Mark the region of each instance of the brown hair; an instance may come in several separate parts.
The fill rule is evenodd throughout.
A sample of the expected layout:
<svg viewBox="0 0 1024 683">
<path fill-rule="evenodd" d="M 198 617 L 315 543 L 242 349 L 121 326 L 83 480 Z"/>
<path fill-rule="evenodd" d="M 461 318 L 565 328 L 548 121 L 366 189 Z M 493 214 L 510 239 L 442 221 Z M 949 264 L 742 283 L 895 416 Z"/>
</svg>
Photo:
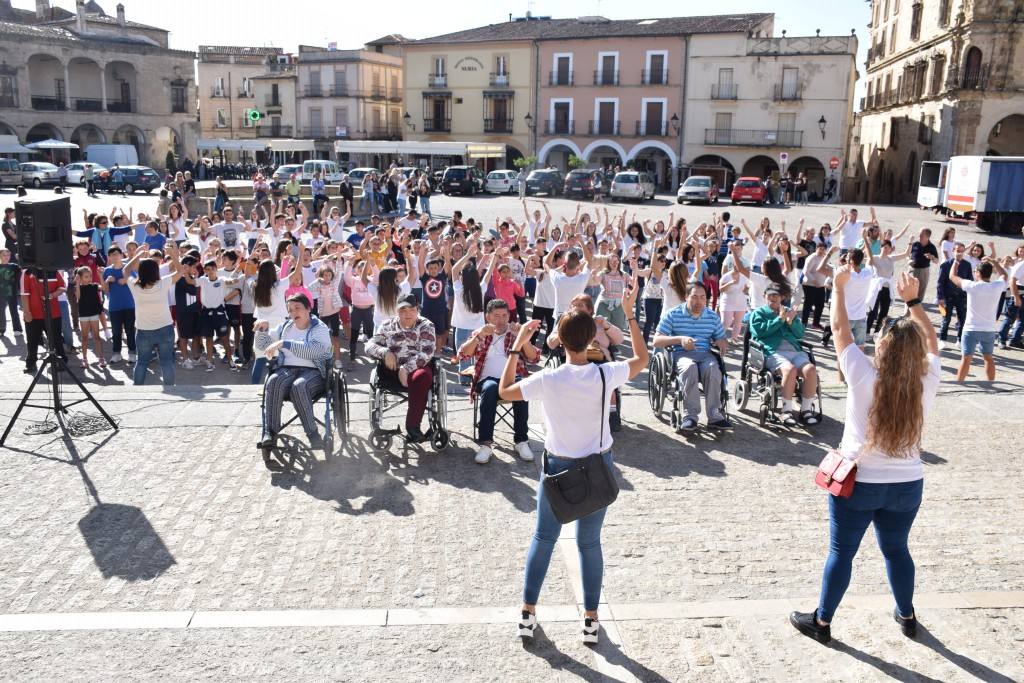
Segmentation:
<svg viewBox="0 0 1024 683">
<path fill-rule="evenodd" d="M 911 319 L 904 317 L 896 320 L 885 335 L 878 340 L 875 354 L 877 375 L 873 390 L 872 404 L 868 414 L 867 447 L 874 448 L 891 457 L 908 457 L 919 447 L 924 419 L 922 379 L 928 370 L 926 342 L 923 333 Z"/>
<path fill-rule="evenodd" d="M 578 353 L 585 351 L 596 335 L 596 324 L 592 316 L 587 313 L 579 311 L 570 311 L 563 314 L 558 323 L 558 339 L 567 350 Z"/>
<path fill-rule="evenodd" d="M 672 263 L 668 270 L 668 284 L 676 293 L 681 300 L 685 300 L 687 296 L 687 281 L 689 276 L 689 272 L 686 264 L 678 260 Z"/>
</svg>

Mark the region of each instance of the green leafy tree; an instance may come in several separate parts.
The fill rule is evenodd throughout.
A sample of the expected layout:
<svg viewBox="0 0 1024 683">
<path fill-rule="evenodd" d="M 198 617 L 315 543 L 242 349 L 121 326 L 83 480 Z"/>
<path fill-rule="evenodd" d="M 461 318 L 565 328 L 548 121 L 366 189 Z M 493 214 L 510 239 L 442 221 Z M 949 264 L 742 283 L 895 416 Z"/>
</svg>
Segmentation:
<svg viewBox="0 0 1024 683">
<path fill-rule="evenodd" d="M 513 160 L 513 164 L 516 168 L 520 169 L 524 169 L 536 163 L 538 159 L 533 155 L 529 156 L 523 157 L 518 157 Z"/>
<path fill-rule="evenodd" d="M 585 166 L 586 162 L 584 159 L 573 154 L 568 157 L 568 164 L 569 168 L 574 169 L 580 168 Z"/>
<path fill-rule="evenodd" d="M 172 174 L 176 172 L 177 168 L 176 162 L 176 158 L 172 150 L 168 150 L 166 156 L 165 161 L 165 165 L 168 171 Z"/>
</svg>

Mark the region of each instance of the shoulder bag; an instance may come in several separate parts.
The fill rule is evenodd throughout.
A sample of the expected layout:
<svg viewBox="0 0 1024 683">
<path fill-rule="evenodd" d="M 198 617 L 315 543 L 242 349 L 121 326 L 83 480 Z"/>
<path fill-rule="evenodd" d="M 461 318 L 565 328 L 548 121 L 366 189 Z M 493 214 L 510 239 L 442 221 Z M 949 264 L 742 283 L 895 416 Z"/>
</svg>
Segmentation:
<svg viewBox="0 0 1024 683">
<path fill-rule="evenodd" d="M 859 457 L 852 460 L 845 458 L 838 450 L 831 449 L 826 455 L 819 465 L 815 478 L 816 485 L 824 489 L 833 495 L 843 498 L 849 498 L 853 493 L 856 477 L 857 461 Z"/>
<path fill-rule="evenodd" d="M 599 451 L 576 460 L 569 469 L 554 475 L 547 475 L 548 455 L 546 449 L 543 458 L 544 471 L 542 481 L 544 492 L 557 520 L 563 524 L 569 523 L 608 506 L 615 501 L 619 492 L 619 488 L 611 468 L 606 464 L 602 454 L 606 398 L 604 370 L 599 365 L 598 370 L 601 377 L 602 388 L 601 397 L 601 414 Z"/>
</svg>

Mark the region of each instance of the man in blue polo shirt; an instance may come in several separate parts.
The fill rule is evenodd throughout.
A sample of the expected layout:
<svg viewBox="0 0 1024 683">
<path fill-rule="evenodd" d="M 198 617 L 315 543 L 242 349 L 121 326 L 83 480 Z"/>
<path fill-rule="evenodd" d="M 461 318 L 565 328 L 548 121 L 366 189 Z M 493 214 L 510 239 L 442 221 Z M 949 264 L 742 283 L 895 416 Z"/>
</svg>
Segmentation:
<svg viewBox="0 0 1024 683">
<path fill-rule="evenodd" d="M 699 384 L 703 384 L 705 391 L 705 402 L 708 414 L 708 426 L 715 429 L 728 429 L 732 425 L 721 410 L 721 394 L 722 376 L 717 360 L 711 352 L 711 344 L 715 343 L 723 355 L 727 350 L 726 332 L 719 316 L 707 307 L 707 293 L 705 287 L 699 282 L 690 283 L 686 302 L 666 312 L 659 322 L 653 343 L 656 348 L 669 348 L 677 370 L 678 389 L 681 393 L 684 413 L 680 426 L 682 431 L 692 431 L 697 428 L 700 411 Z"/>
</svg>

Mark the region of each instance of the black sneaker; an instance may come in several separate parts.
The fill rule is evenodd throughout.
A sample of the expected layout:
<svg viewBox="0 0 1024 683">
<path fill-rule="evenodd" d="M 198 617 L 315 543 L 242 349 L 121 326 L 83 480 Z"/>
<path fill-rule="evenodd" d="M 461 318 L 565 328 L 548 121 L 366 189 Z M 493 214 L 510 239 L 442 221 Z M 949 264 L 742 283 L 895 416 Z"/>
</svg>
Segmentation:
<svg viewBox="0 0 1024 683">
<path fill-rule="evenodd" d="M 681 422 L 679 428 L 681 431 L 690 432 L 695 431 L 698 427 L 698 423 L 696 419 L 692 417 L 684 417 Z"/>
<path fill-rule="evenodd" d="M 909 618 L 904 618 L 899 615 L 898 610 L 894 608 L 893 616 L 896 622 L 900 624 L 903 635 L 909 638 L 915 638 L 917 633 L 917 620 L 915 615 Z"/>
<path fill-rule="evenodd" d="M 307 434 L 307 438 L 309 443 L 310 448 L 314 450 L 321 450 L 325 448 L 325 443 L 323 437 L 317 431 L 311 434 Z"/>
<path fill-rule="evenodd" d="M 730 420 L 726 416 L 711 422 L 709 422 L 708 426 L 713 429 L 722 430 L 726 430 L 731 429 L 732 425 Z"/>
<path fill-rule="evenodd" d="M 37 367 L 33 365 L 34 366 L 26 366 L 23 372 L 26 374 L 34 375 L 38 371 Z"/>
<path fill-rule="evenodd" d="M 417 427 L 407 427 L 406 441 L 410 443 L 420 443 L 425 441 L 430 437 L 424 433 Z"/>
<path fill-rule="evenodd" d="M 273 448 L 275 445 L 276 438 L 273 433 L 268 431 L 264 431 L 261 436 L 257 444 L 257 447 L 266 449 L 267 448 Z"/>
<path fill-rule="evenodd" d="M 810 613 L 791 612 L 789 619 L 791 624 L 799 631 L 803 634 L 823 644 L 827 643 L 831 640 L 830 625 L 823 626 L 818 623 L 815 611 Z"/>
</svg>

